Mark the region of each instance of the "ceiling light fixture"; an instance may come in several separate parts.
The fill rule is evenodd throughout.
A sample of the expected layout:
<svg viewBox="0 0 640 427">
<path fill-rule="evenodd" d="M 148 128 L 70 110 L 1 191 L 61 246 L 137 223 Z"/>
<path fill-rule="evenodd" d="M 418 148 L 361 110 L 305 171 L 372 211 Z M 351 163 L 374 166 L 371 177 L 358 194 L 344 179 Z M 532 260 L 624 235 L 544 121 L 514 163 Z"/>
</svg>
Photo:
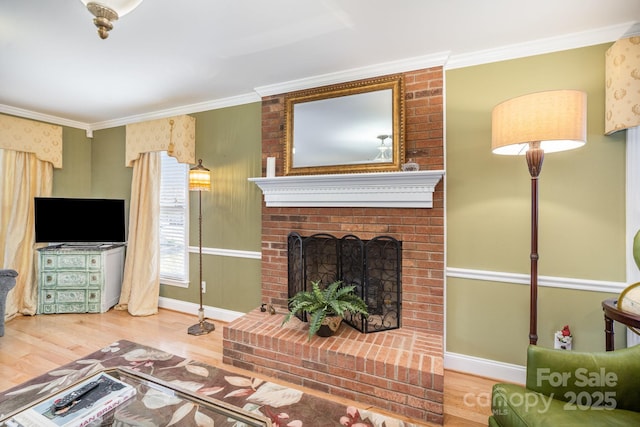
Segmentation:
<svg viewBox="0 0 640 427">
<path fill-rule="evenodd" d="M 139 6 L 142 0 L 102 0 L 98 2 L 87 0 L 81 0 L 86 7 L 95 17 L 93 21 L 98 30 L 97 31 L 101 39 L 105 39 L 109 36 L 109 31 L 114 28 L 112 22 L 127 14 Z"/>
<path fill-rule="evenodd" d="M 388 162 L 392 160 L 391 153 L 391 146 L 387 146 L 384 142 L 386 139 L 391 138 L 391 135 L 378 135 L 377 137 L 381 142 L 378 148 L 379 151 L 377 155 L 373 160 L 379 162 Z"/>
</svg>

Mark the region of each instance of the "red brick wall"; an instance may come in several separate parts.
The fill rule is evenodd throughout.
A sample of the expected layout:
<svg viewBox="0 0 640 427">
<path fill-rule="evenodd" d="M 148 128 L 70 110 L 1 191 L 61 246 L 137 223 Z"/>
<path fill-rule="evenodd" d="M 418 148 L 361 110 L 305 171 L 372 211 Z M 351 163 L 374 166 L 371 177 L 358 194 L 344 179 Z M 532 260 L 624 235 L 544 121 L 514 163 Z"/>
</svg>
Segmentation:
<svg viewBox="0 0 640 427">
<path fill-rule="evenodd" d="M 389 235 L 403 242 L 402 298 L 402 312 L 401 327 L 443 335 L 444 222 L 443 199 L 443 182 L 439 182 L 434 193 L 434 205 L 432 209 L 416 208 L 270 208 L 262 206 L 262 301 L 282 306 L 286 304 L 287 294 L 287 246 L 286 239 L 289 232 L 295 231 L 304 236 L 324 232 L 340 237 L 347 234 L 353 234 L 367 240 L 378 235 Z M 411 158 L 420 165 L 421 170 L 444 170 L 443 139 L 443 73 L 442 66 L 405 73 L 405 159 Z M 263 175 L 267 157 L 276 157 L 276 175 L 280 177 L 283 173 L 285 119 L 284 114 L 284 94 L 262 98 Z"/>
</svg>

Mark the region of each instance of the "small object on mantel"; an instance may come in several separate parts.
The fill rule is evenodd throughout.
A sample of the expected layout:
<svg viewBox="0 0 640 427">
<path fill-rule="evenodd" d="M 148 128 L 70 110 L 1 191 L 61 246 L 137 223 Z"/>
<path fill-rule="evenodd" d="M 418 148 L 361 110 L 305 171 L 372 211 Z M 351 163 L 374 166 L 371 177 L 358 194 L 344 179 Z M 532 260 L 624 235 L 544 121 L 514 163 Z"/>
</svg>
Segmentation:
<svg viewBox="0 0 640 427">
<path fill-rule="evenodd" d="M 275 177 L 276 163 L 276 158 L 274 157 L 269 157 L 267 158 L 266 167 L 266 177 L 271 178 L 271 177 Z"/>
<path fill-rule="evenodd" d="M 409 158 L 407 163 L 404 163 L 402 166 L 402 170 L 405 171 L 419 171 L 419 164 L 415 162 L 414 162 L 412 158 Z"/>
</svg>

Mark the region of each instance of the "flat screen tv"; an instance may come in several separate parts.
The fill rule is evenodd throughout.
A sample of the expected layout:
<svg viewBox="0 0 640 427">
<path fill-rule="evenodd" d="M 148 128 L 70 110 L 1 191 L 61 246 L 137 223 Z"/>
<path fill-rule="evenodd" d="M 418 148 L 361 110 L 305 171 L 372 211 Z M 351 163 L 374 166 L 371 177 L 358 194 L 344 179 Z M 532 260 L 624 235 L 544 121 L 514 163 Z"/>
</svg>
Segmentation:
<svg viewBox="0 0 640 427">
<path fill-rule="evenodd" d="M 125 201 L 120 199 L 61 198 L 47 197 L 35 197 L 34 201 L 35 217 L 35 240 L 39 243 L 125 243 Z"/>
</svg>

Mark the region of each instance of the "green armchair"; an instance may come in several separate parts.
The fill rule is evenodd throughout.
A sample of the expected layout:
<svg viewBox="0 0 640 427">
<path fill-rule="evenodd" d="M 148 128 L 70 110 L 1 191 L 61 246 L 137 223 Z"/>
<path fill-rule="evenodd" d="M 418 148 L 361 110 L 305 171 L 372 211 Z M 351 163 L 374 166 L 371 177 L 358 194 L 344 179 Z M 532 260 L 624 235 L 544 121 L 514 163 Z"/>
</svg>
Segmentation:
<svg viewBox="0 0 640 427">
<path fill-rule="evenodd" d="M 489 427 L 536 426 L 584 426 L 588 425 L 613 427 L 618 426 L 640 426 L 640 345 L 610 352 L 588 353 L 551 349 L 530 345 L 528 349 L 527 358 L 526 386 L 510 384 L 495 384 L 492 391 L 492 414 L 489 418 Z"/>
</svg>

